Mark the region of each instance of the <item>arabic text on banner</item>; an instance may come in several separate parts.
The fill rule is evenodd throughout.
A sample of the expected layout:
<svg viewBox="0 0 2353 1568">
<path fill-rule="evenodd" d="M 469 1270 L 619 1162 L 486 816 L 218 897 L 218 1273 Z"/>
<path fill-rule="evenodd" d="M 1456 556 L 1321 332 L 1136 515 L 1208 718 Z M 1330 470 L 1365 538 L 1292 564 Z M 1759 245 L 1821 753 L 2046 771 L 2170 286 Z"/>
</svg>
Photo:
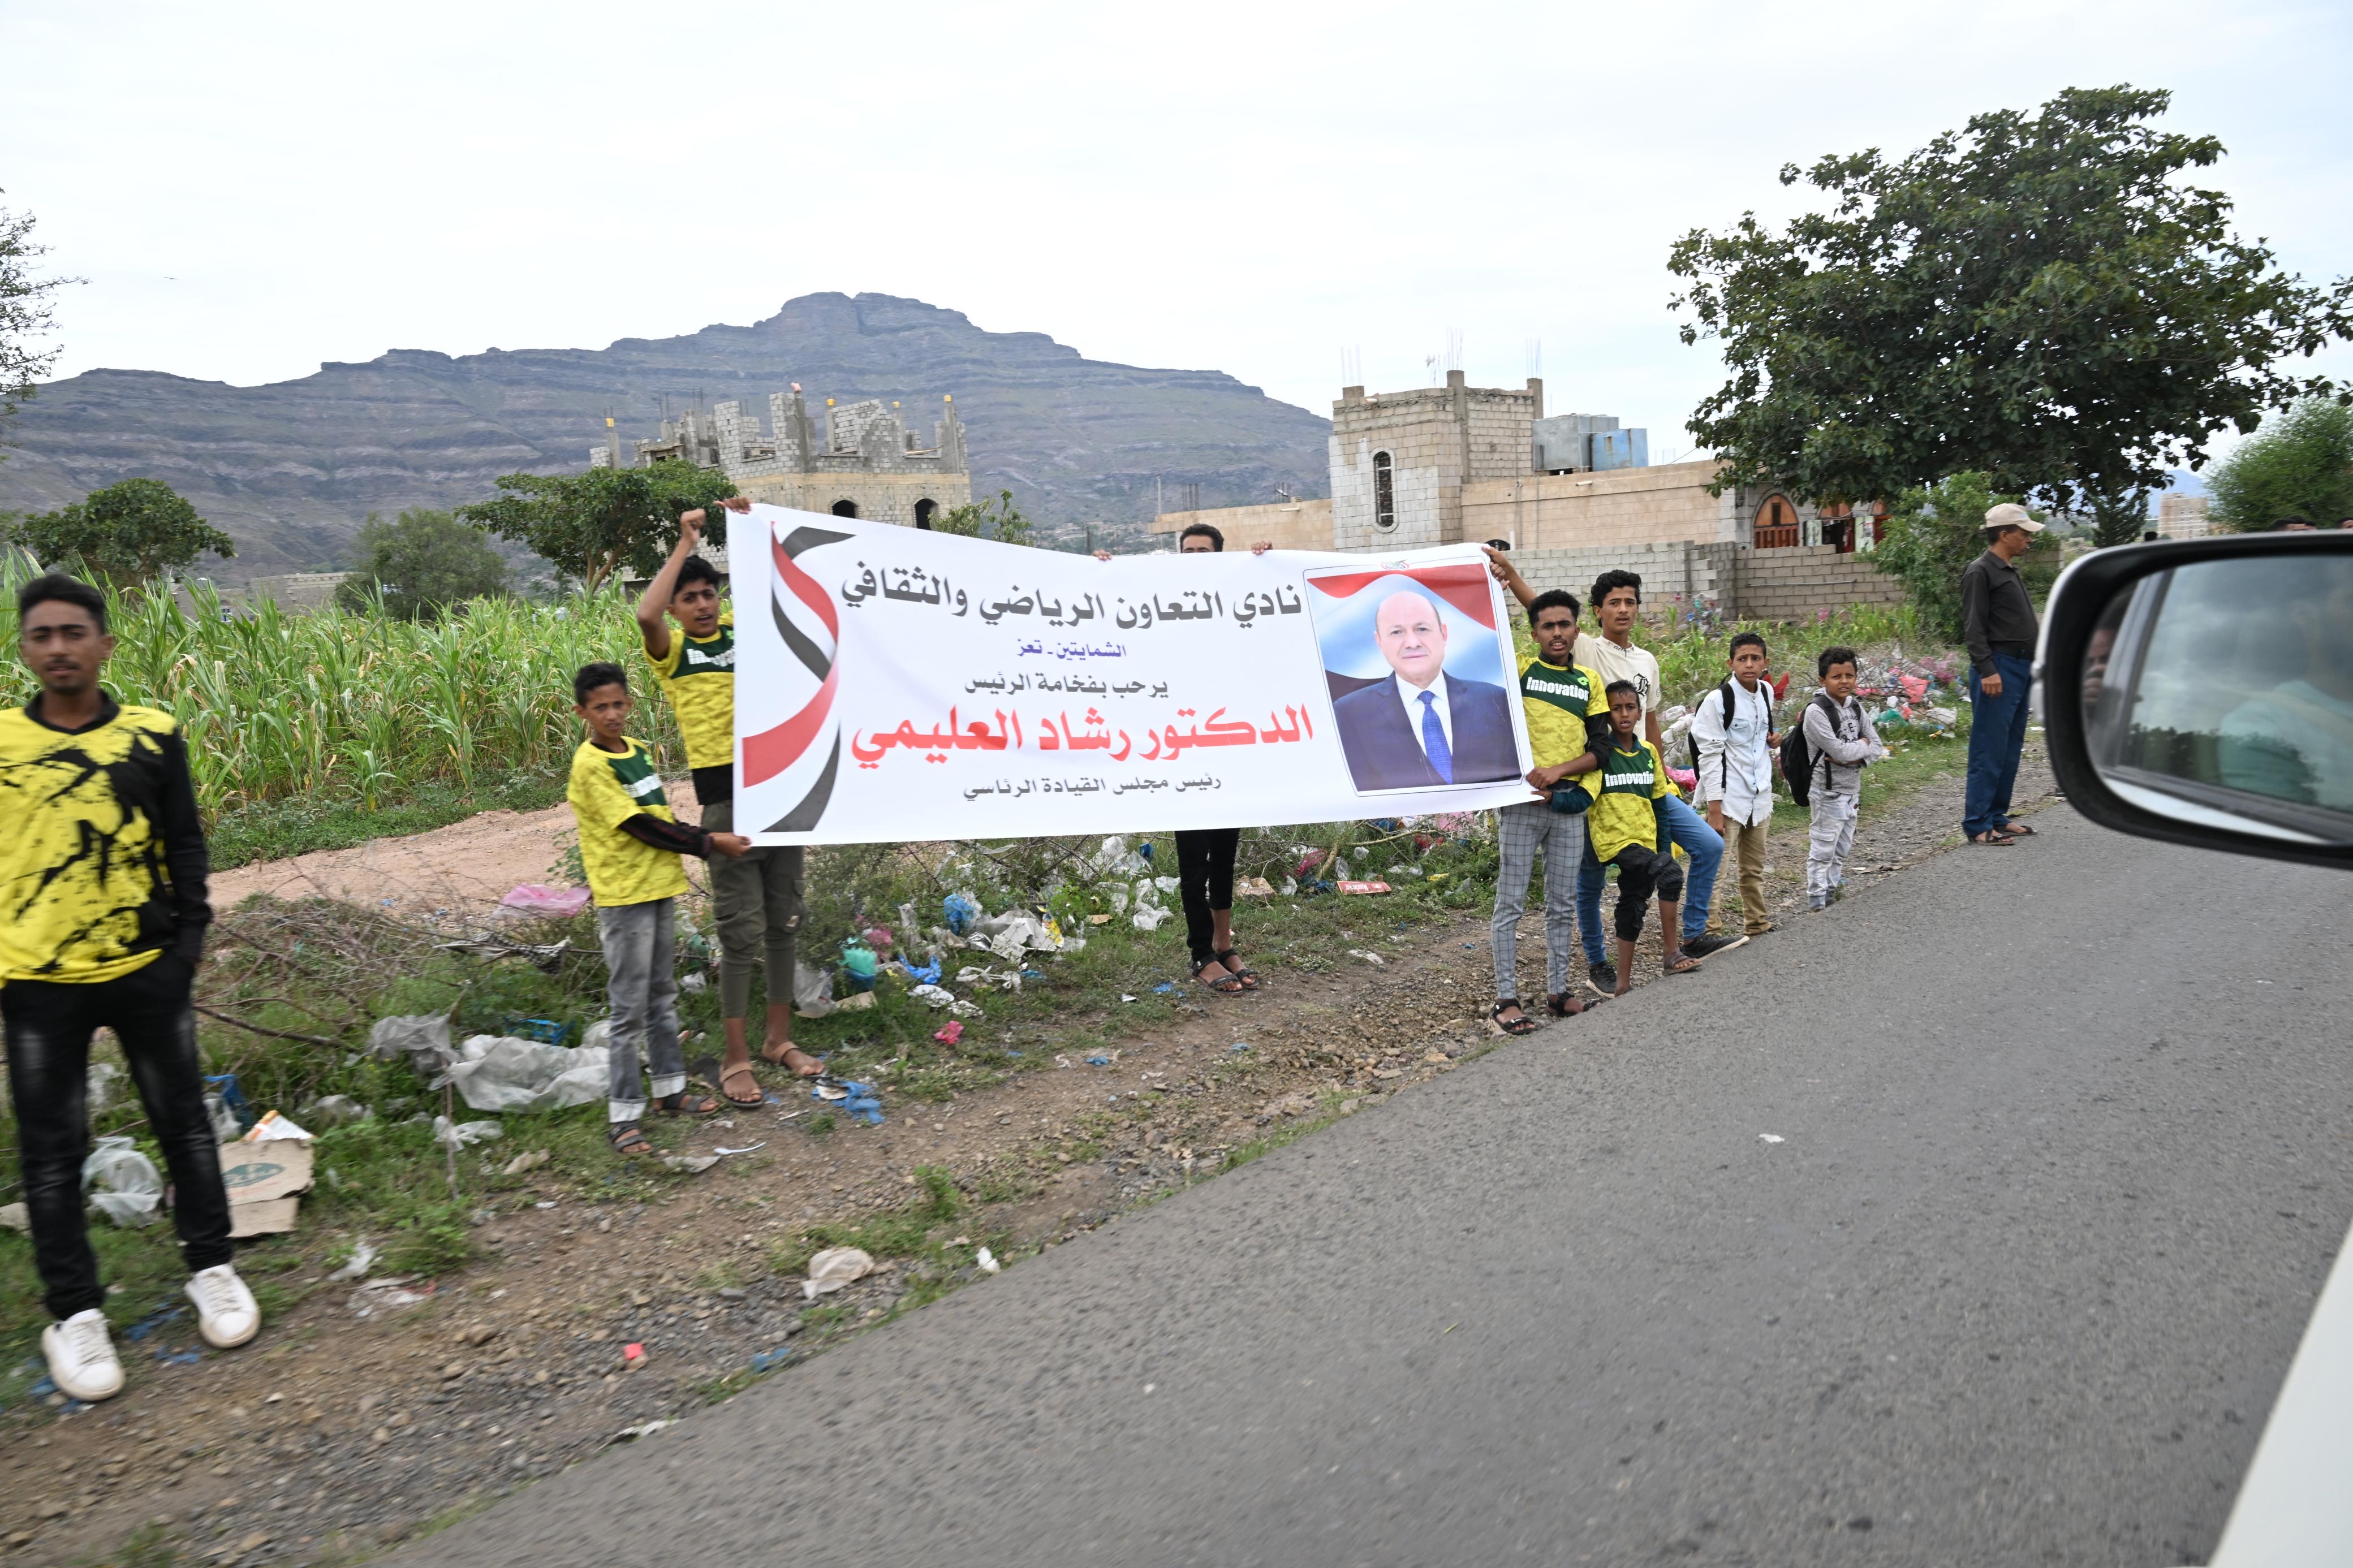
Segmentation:
<svg viewBox="0 0 2353 1568">
<path fill-rule="evenodd" d="M 1505 605 L 1475 547 L 1453 546 L 1383 557 L 1292 552 L 1134 556 L 1110 561 L 760 505 L 728 519 L 736 639 L 736 827 L 762 844 L 857 843 L 1271 825 L 1480 808 L 1534 798 Z"/>
</svg>

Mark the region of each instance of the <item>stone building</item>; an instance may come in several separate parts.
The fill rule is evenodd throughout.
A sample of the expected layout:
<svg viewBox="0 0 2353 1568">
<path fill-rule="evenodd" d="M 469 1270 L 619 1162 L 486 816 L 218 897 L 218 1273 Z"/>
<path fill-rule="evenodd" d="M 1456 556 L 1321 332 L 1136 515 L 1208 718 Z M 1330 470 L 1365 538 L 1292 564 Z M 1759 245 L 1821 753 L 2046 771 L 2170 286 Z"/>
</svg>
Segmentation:
<svg viewBox="0 0 2353 1568">
<path fill-rule="evenodd" d="M 1196 522 L 1210 522 L 1235 546 L 1267 541 L 1279 548 L 1385 552 L 1468 542 L 1505 544 L 1535 581 L 1581 585 L 1610 561 L 1641 571 L 1668 595 L 1736 615 L 1744 602 L 1777 618 L 1802 608 L 1894 601 L 1901 595 L 1857 552 L 1873 549 L 1884 506 L 1820 508 L 1778 488 L 1715 487 L 1722 468 L 1714 459 L 1651 467 L 1644 431 L 1621 429 L 1613 416 L 1545 414 L 1543 383 L 1531 377 L 1524 389 L 1472 388 L 1458 370 L 1440 387 L 1368 395 L 1361 386 L 1347 386 L 1333 407 L 1329 500 L 1161 514 L 1150 530 L 1171 536 Z"/>
<path fill-rule="evenodd" d="M 2208 497 L 2169 492 L 2159 498 L 2156 531 L 2164 539 L 2186 539 L 2206 537 L 2211 531 Z"/>
<path fill-rule="evenodd" d="M 634 442 L 636 467 L 673 460 L 722 468 L 750 499 L 785 507 L 927 529 L 938 513 L 970 502 L 971 486 L 965 436 L 950 395 L 943 395 L 941 418 L 933 424 L 929 445 L 921 445 L 897 403 L 873 399 L 845 405 L 825 399 L 822 439 L 797 385 L 769 396 L 767 426 L 734 400 L 662 422 L 657 439 Z M 607 442 L 588 452 L 591 467 L 617 467 L 621 457 L 618 435 L 608 419 Z"/>
</svg>

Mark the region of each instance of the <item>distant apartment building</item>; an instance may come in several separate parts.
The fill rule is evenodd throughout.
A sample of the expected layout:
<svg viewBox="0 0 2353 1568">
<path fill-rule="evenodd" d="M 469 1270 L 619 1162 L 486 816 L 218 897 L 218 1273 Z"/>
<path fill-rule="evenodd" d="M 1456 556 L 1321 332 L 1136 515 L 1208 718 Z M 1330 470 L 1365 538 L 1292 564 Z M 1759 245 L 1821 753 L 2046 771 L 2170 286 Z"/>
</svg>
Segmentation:
<svg viewBox="0 0 2353 1568">
<path fill-rule="evenodd" d="M 2211 526 L 2209 515 L 2209 497 L 2168 492 L 2160 497 L 2156 531 L 2164 539 L 2189 539 L 2205 537 L 2210 533 Z"/>
</svg>

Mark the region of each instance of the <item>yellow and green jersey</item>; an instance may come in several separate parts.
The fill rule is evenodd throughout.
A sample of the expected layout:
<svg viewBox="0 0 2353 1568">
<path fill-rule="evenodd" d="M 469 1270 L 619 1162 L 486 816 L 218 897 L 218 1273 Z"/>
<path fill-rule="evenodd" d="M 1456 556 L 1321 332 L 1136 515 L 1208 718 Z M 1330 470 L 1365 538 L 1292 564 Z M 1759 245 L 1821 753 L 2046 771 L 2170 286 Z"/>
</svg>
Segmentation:
<svg viewBox="0 0 2353 1568">
<path fill-rule="evenodd" d="M 1635 750 L 1620 750 L 1613 746 L 1600 757 L 1599 770 L 1579 781 L 1597 795 L 1586 816 L 1588 839 L 1596 860 L 1608 863 L 1630 844 L 1655 850 L 1660 843 L 1654 800 L 1676 793 L 1656 749 L 1646 740 L 1638 739 Z"/>
<path fill-rule="evenodd" d="M 640 813 L 662 821 L 675 821 L 649 748 L 641 741 L 626 737 L 624 752 L 607 752 L 589 740 L 575 752 L 566 795 L 577 823 L 582 859 L 596 905 L 617 908 L 681 895 L 689 889 L 679 854 L 647 844 L 623 831 L 620 825 Z"/>
<path fill-rule="evenodd" d="M 183 738 L 173 715 L 145 707 L 122 707 L 108 697 L 95 723 L 74 732 L 50 727 L 39 718 L 39 704 L 0 712 L 0 983 L 25 980 L 93 984 L 133 973 L 170 948 L 196 958 L 211 914 L 206 899 L 208 863 Z"/>
<path fill-rule="evenodd" d="M 1607 718 L 1609 705 L 1600 678 L 1584 666 L 1559 667 L 1533 657 L 1524 664 L 1519 679 L 1534 766 L 1539 768 L 1556 767 L 1589 751 L 1588 718 Z"/>
<path fill-rule="evenodd" d="M 707 805 L 732 795 L 733 749 L 733 688 L 735 656 L 732 612 L 721 615 L 718 631 L 710 638 L 696 639 L 675 627 L 665 657 L 649 660 L 676 715 L 696 784 L 697 798 Z M 708 776 L 711 770 L 721 770 L 723 776 Z"/>
</svg>

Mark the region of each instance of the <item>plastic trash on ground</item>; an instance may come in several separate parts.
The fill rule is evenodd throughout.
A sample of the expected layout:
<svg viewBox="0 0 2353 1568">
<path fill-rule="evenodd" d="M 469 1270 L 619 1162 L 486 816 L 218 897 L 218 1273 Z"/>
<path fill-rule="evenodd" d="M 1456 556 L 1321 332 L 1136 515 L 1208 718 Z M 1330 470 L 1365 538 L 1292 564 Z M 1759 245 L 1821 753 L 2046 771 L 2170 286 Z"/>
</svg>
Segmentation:
<svg viewBox="0 0 2353 1568">
<path fill-rule="evenodd" d="M 984 1011 L 977 1003 L 965 998 L 958 998 L 951 1002 L 949 1009 L 954 1016 L 961 1018 L 976 1018 L 984 1016 Z"/>
<path fill-rule="evenodd" d="M 936 984 L 920 984 L 913 987 L 909 994 L 912 997 L 933 1008 L 947 1006 L 956 1001 L 953 994 Z"/>
<path fill-rule="evenodd" d="M 449 1020 L 446 1015 L 389 1016 L 376 1021 L 371 1028 L 367 1051 L 374 1059 L 389 1062 L 406 1055 L 420 1078 L 435 1078 L 456 1056 L 450 1046 Z"/>
<path fill-rule="evenodd" d="M 967 893 L 954 893 L 944 898 L 942 908 L 944 921 L 952 934 L 961 937 L 970 934 L 981 912 L 977 900 Z"/>
<path fill-rule="evenodd" d="M 795 1010 L 798 1016 L 815 1018 L 827 1016 L 835 1009 L 831 975 L 826 972 L 797 962 L 795 967 Z"/>
<path fill-rule="evenodd" d="M 433 1122 L 433 1140 L 438 1144 L 454 1149 L 461 1149 L 478 1142 L 494 1141 L 504 1135 L 501 1124 L 495 1121 L 483 1120 L 457 1123 L 443 1116 L 435 1116 Z"/>
<path fill-rule="evenodd" d="M 839 977 L 844 988 L 854 993 L 871 990 L 874 986 L 879 966 L 876 952 L 862 942 L 851 941 L 843 945 Z"/>
<path fill-rule="evenodd" d="M 464 1042 L 461 1059 L 448 1068 L 448 1079 L 468 1108 L 501 1113 L 543 1111 L 604 1100 L 607 1090 L 609 1023 L 602 1037 L 590 1031 L 596 1044 L 569 1048 L 513 1037 L 475 1036 Z"/>
<path fill-rule="evenodd" d="M 127 1136 L 100 1137 L 81 1167 L 82 1185 L 91 1205 L 101 1211 L 118 1226 L 136 1228 L 153 1222 L 163 1194 L 163 1181 L 153 1162 L 136 1149 L 134 1140 Z"/>
<path fill-rule="evenodd" d="M 322 1127 L 339 1125 L 369 1120 L 375 1114 L 372 1109 L 350 1096 L 337 1094 L 322 1097 L 311 1102 L 303 1110 L 306 1121 Z"/>
<path fill-rule="evenodd" d="M 355 1282 L 365 1279 L 369 1269 L 379 1255 L 378 1249 L 370 1243 L 363 1239 L 355 1244 L 351 1255 L 344 1264 L 324 1277 L 328 1282 Z"/>
<path fill-rule="evenodd" d="M 15 1202 L 0 1206 L 0 1227 L 22 1233 L 29 1233 L 29 1217 L 26 1205 L 22 1202 Z"/>
<path fill-rule="evenodd" d="M 1155 931 L 1170 918 L 1170 912 L 1163 908 L 1154 905 L 1140 907 L 1131 915 L 1131 922 L 1136 930 L 1146 932 Z"/>
<path fill-rule="evenodd" d="M 842 1289 L 872 1272 L 875 1267 L 874 1260 L 868 1253 L 855 1247 L 837 1247 L 820 1251 L 810 1258 L 803 1289 L 804 1300 L 813 1300 Z"/>
<path fill-rule="evenodd" d="M 575 916 L 587 907 L 592 897 L 591 890 L 586 887 L 558 889 L 538 884 L 522 884 L 513 888 L 501 900 L 498 908 L 504 912 L 537 917 L 566 919 Z"/>
</svg>

